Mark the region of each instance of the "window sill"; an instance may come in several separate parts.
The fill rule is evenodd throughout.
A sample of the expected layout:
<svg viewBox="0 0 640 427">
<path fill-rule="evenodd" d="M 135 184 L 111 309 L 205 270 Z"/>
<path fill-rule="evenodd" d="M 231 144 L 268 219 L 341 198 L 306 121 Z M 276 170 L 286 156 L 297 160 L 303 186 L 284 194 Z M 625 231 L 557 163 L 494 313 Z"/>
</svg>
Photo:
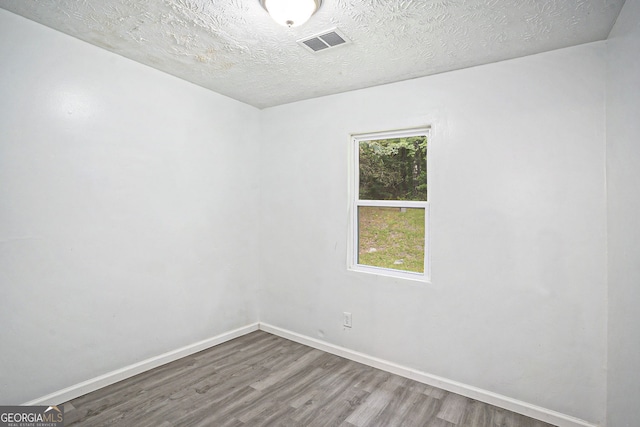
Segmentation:
<svg viewBox="0 0 640 427">
<path fill-rule="evenodd" d="M 348 271 L 359 273 L 364 273 L 379 276 L 405 280 L 427 284 L 431 284 L 430 277 L 423 273 L 417 273 L 405 271 L 388 269 L 379 267 L 367 266 L 358 264 L 349 267 Z"/>
</svg>

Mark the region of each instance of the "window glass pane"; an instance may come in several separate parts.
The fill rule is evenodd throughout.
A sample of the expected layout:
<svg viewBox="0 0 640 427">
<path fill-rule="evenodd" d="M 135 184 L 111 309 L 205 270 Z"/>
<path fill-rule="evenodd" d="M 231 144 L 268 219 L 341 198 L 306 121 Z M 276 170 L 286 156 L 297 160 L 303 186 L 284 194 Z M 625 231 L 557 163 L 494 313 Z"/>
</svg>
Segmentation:
<svg viewBox="0 0 640 427">
<path fill-rule="evenodd" d="M 367 207 L 359 206 L 358 211 L 358 264 L 420 273 L 424 272 L 425 208 L 403 208 Z"/>
<path fill-rule="evenodd" d="M 427 167 L 426 160 L 427 140 L 426 136 L 414 136 L 414 137 L 359 141 L 359 199 L 364 200 L 402 200 L 427 201 Z"/>
</svg>

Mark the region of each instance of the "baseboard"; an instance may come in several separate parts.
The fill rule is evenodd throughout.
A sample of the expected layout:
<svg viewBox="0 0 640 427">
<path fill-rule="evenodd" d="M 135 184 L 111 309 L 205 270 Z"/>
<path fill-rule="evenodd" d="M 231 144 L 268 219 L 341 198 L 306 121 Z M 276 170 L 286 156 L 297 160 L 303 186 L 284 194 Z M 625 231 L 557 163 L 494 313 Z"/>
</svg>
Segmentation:
<svg viewBox="0 0 640 427">
<path fill-rule="evenodd" d="M 351 360 L 432 386 L 436 387 L 502 408 L 561 427 L 597 427 L 594 424 L 554 411 L 514 399 L 492 392 L 403 366 L 313 338 L 308 337 L 291 331 L 260 322 L 259 329 L 272 334 Z"/>
<path fill-rule="evenodd" d="M 259 323 L 254 323 L 177 349 L 142 361 L 108 373 L 22 404 L 27 406 L 38 405 L 58 405 L 99 389 L 136 375 L 198 352 L 249 333 L 259 329 Z"/>
<path fill-rule="evenodd" d="M 495 393 L 400 365 L 297 333 L 264 323 L 254 323 L 192 344 L 108 373 L 22 404 L 27 406 L 38 405 L 58 405 L 109 385 L 225 342 L 260 329 L 266 332 L 379 369 L 499 407 L 561 427 L 598 427 L 593 424 L 570 416 Z"/>
</svg>

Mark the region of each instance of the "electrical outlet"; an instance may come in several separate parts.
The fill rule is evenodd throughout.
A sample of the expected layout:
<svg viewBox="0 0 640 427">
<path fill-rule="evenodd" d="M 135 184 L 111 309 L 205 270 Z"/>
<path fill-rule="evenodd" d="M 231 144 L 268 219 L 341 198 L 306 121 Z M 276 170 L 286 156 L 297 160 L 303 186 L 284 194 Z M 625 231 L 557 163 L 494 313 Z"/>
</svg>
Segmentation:
<svg viewBox="0 0 640 427">
<path fill-rule="evenodd" d="M 352 314 L 349 312 L 343 312 L 343 326 L 349 328 L 353 327 L 352 326 Z"/>
</svg>

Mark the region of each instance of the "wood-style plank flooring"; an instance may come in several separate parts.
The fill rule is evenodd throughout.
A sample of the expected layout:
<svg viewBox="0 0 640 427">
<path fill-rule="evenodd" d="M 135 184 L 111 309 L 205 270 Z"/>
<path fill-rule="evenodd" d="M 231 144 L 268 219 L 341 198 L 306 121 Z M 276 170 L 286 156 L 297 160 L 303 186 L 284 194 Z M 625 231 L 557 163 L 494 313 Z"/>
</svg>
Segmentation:
<svg viewBox="0 0 640 427">
<path fill-rule="evenodd" d="M 547 427 L 551 425 L 370 367 L 263 332 L 257 331 L 85 395 L 64 404 L 66 426 L 184 427 L 189 426 L 215 427 L 266 426 L 332 426 L 355 427 L 369 426 L 488 427 Z"/>
</svg>

